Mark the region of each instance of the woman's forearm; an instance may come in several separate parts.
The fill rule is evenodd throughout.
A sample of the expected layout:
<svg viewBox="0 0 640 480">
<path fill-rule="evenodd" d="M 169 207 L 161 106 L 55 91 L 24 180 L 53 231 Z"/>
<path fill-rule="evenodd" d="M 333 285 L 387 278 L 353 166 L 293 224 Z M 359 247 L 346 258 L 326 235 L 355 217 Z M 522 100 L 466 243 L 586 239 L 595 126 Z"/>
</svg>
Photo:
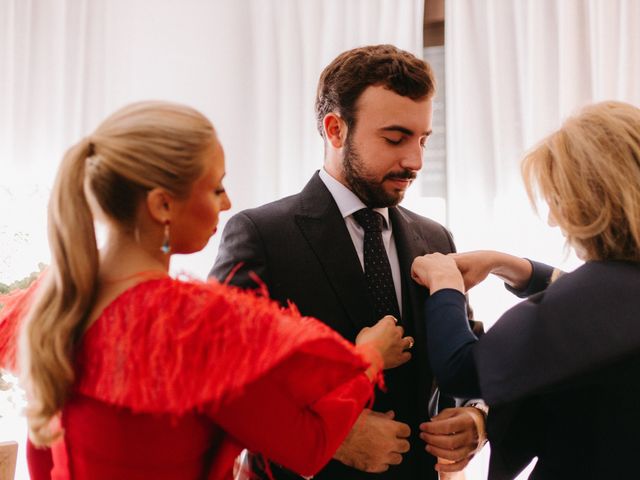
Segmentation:
<svg viewBox="0 0 640 480">
<path fill-rule="evenodd" d="M 532 274 L 532 265 L 527 259 L 492 250 L 491 254 L 493 266 L 491 273 L 497 276 L 514 289 L 523 289 L 528 283 Z"/>
<path fill-rule="evenodd" d="M 466 314 L 464 295 L 459 291 L 451 289 L 443 289 L 430 296 L 426 303 L 427 345 L 431 367 L 438 385 L 443 392 L 454 396 L 467 397 L 479 397 L 480 393 L 475 362 L 473 356 L 473 348 L 478 339 L 470 330 Z"/>
</svg>

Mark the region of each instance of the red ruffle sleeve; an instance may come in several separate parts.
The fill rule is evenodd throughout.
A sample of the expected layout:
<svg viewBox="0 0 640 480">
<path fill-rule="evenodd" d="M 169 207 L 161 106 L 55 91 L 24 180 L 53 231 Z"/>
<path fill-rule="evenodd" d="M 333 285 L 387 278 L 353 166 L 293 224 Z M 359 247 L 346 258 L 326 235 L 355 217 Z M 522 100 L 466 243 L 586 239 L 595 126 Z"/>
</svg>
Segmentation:
<svg viewBox="0 0 640 480">
<path fill-rule="evenodd" d="M 328 327 L 317 320 L 303 317 L 293 308 L 281 309 L 275 302 L 251 292 L 213 282 L 187 282 L 171 279 L 159 279 L 141 283 L 122 294 L 109 306 L 85 334 L 78 356 L 79 371 L 77 388 L 80 393 L 117 405 L 126 406 L 135 411 L 183 413 L 206 404 L 222 406 L 238 397 L 248 385 L 267 374 L 295 354 L 314 364 L 313 380 L 297 386 L 297 394 L 308 399 L 320 397 L 367 370 L 368 363 L 355 352 L 353 346 Z"/>
<path fill-rule="evenodd" d="M 26 289 L 20 290 L 16 290 L 6 295 L 0 295 L 0 368 L 6 369 L 17 373 L 17 354 L 18 338 L 24 317 L 26 316 L 44 276 L 44 273 Z"/>
</svg>

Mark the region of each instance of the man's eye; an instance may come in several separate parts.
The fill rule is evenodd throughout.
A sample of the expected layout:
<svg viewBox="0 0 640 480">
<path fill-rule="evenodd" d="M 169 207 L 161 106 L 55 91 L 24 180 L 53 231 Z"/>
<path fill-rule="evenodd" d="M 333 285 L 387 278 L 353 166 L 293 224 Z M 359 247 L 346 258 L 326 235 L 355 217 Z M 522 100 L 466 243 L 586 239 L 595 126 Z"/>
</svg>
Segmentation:
<svg viewBox="0 0 640 480">
<path fill-rule="evenodd" d="M 387 143 L 394 145 L 399 145 L 403 140 L 403 138 L 396 140 L 386 137 L 382 137 L 386 140 Z"/>
<path fill-rule="evenodd" d="M 218 196 L 223 194 L 227 192 L 226 191 L 224 187 L 222 187 L 215 189 L 214 192 Z"/>
</svg>

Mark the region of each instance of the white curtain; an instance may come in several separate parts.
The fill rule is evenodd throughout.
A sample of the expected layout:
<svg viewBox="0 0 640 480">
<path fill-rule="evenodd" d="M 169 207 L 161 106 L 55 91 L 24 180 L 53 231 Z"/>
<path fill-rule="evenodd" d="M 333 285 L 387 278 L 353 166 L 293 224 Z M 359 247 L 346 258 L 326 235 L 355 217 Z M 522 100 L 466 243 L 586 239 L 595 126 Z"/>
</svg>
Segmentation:
<svg viewBox="0 0 640 480">
<path fill-rule="evenodd" d="M 39 261 L 48 261 L 45 229 L 46 201 L 57 165 L 65 149 L 95 128 L 101 119 L 126 103 L 144 99 L 165 99 L 187 103 L 206 113 L 216 125 L 227 155 L 227 187 L 234 205 L 232 212 L 263 203 L 298 190 L 322 163 L 322 146 L 315 128 L 313 107 L 316 83 L 321 69 L 341 51 L 364 44 L 393 43 L 420 56 L 422 48 L 423 1 L 419 0 L 169 0 L 4 0 L 0 1 L 0 231 L 0 282 L 9 282 L 34 270 Z M 186 270 L 197 276 L 205 276 L 215 257 L 216 238 L 202 254 L 175 259 L 173 270 Z"/>
<path fill-rule="evenodd" d="M 562 120 L 585 104 L 606 99 L 616 99 L 640 105 L 640 0 L 447 0 L 446 5 L 446 54 L 447 157 L 449 225 L 461 250 L 494 248 L 555 264 L 569 270 L 581 264 L 575 256 L 565 252 L 561 233 L 546 226 L 546 211 L 534 216 L 524 192 L 519 166 L 523 154 L 544 136 L 560 126 Z M 471 291 L 471 301 L 478 319 L 490 326 L 506 308 L 516 301 L 495 280 L 491 280 Z M 487 450 L 472 466 L 467 478 L 485 478 Z"/>
<path fill-rule="evenodd" d="M 504 214 L 505 200 L 523 193 L 518 164 L 525 150 L 561 124 L 561 120 L 587 103 L 613 98 L 640 105 L 640 0 L 454 0 L 446 3 L 446 54 L 448 161 L 450 223 L 461 244 L 478 244 L 495 232 L 488 231 L 505 223 L 496 213 Z M 515 231 L 509 227 L 510 235 L 528 236 L 528 231 Z"/>
<path fill-rule="evenodd" d="M 533 214 L 525 195 L 519 167 L 523 154 L 545 135 L 560 126 L 562 119 L 589 103 L 607 99 L 616 99 L 640 105 L 640 0 L 453 0 L 446 2 L 446 67 L 449 224 L 461 249 L 498 248 L 572 268 L 579 263 L 572 255 L 566 258 L 560 233 L 546 226 L 546 214 L 543 210 L 538 218 Z"/>
</svg>

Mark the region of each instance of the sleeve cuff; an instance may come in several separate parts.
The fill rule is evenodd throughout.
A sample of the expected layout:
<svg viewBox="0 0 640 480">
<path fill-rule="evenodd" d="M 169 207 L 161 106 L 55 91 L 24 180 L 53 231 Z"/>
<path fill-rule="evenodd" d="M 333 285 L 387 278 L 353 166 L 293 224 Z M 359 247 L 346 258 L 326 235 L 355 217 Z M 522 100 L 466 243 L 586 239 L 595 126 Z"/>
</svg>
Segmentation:
<svg viewBox="0 0 640 480">
<path fill-rule="evenodd" d="M 548 265 L 528 259 L 526 259 L 532 266 L 532 274 L 528 283 L 524 289 L 516 289 L 505 283 L 505 288 L 512 293 L 521 298 L 525 298 L 542 291 L 546 289 L 552 281 L 552 277 L 555 269 Z"/>
<path fill-rule="evenodd" d="M 429 299 L 432 304 L 435 303 L 439 304 L 444 303 L 451 303 L 458 304 L 462 303 L 463 306 L 466 306 L 466 298 L 464 294 L 458 290 L 453 288 L 443 288 L 430 295 Z"/>
</svg>

